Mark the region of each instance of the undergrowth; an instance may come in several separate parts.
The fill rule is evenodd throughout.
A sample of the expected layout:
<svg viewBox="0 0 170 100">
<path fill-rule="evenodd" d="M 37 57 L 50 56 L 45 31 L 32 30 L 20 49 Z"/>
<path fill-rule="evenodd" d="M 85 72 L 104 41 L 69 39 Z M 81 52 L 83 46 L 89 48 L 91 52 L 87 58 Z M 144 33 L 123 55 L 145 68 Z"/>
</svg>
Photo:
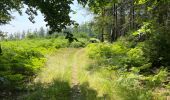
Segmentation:
<svg viewBox="0 0 170 100">
<path fill-rule="evenodd" d="M 57 50 L 61 48 L 69 47 L 76 48 L 85 46 L 86 44 L 75 42 L 70 44 L 68 41 L 62 38 L 53 38 L 49 39 L 28 39 L 20 40 L 6 41 L 2 41 L 1 44 L 2 48 L 2 52 L 0 56 L 0 89 L 1 91 L 0 96 L 3 97 L 7 98 L 12 95 L 16 95 L 14 92 L 27 90 L 26 85 L 32 81 L 37 75 L 38 72 L 39 74 L 40 69 L 43 68 L 47 60 L 47 57 L 52 54 Z"/>
<path fill-rule="evenodd" d="M 94 88 L 97 92 L 98 90 L 98 96 L 100 97 L 104 97 L 108 100 L 164 100 L 170 95 L 169 92 L 168 87 L 170 83 L 167 83 L 168 72 L 167 66 L 157 67 L 158 68 L 153 67 L 152 61 L 151 63 L 151 58 L 150 58 L 144 54 L 146 54 L 145 50 L 146 50 L 145 46 L 147 42 L 139 42 L 131 41 L 129 40 L 130 36 L 126 37 L 122 37 L 117 41 L 112 44 L 110 43 L 97 43 L 89 44 L 86 49 L 87 53 L 87 55 L 93 62 L 87 65 L 84 69 L 83 73 L 80 74 L 82 83 L 86 81 L 88 81 L 91 88 Z M 90 98 L 91 100 L 94 98 Z M 158 90 L 161 89 L 161 91 Z"/>
</svg>

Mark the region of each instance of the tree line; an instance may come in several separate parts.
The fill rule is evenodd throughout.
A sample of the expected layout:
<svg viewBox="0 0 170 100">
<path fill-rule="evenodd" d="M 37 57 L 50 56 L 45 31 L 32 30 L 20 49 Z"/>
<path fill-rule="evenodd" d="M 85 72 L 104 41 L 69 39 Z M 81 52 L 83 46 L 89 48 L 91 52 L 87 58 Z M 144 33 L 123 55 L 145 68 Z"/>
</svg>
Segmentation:
<svg viewBox="0 0 170 100">
<path fill-rule="evenodd" d="M 1 31 L 0 34 L 1 40 L 7 39 L 8 40 L 15 40 L 29 38 L 42 38 L 48 36 L 48 29 L 44 29 L 43 27 L 38 28 L 40 29 L 36 29 L 32 31 L 29 29 L 26 31 L 24 30 L 21 32 L 10 33 L 4 32 Z"/>
<path fill-rule="evenodd" d="M 4 39 L 11 40 L 15 40 L 24 39 L 29 38 L 27 39 L 38 38 L 53 38 L 51 37 L 57 38 L 59 36 L 64 36 L 66 35 L 65 32 L 69 32 L 73 34 L 76 38 L 82 38 L 97 37 L 98 35 L 98 34 L 94 32 L 94 30 L 90 27 L 92 27 L 90 22 L 85 22 L 87 23 L 84 23 L 76 27 L 69 26 L 61 32 L 53 32 L 52 36 L 49 32 L 49 30 L 50 29 L 41 27 L 38 29 L 31 30 L 29 29 L 25 31 L 24 29 L 22 32 L 9 33 L 1 31 L 0 34 L 0 38 L 1 38 L 0 40 L 6 40 Z"/>
<path fill-rule="evenodd" d="M 117 38 L 126 34 L 131 31 L 135 31 L 141 28 L 142 25 L 143 27 L 144 22 L 149 22 L 153 25 L 159 28 L 164 26 L 164 30 L 168 30 L 170 23 L 170 13 L 169 15 L 170 9 L 170 1 L 168 0 L 89 0 L 87 3 L 91 11 L 95 13 L 96 15 L 94 23 L 94 27 L 95 27 L 100 30 L 96 30 L 101 34 L 101 41 L 105 41 L 106 40 L 112 42 L 116 40 L 117 40 Z"/>
</svg>

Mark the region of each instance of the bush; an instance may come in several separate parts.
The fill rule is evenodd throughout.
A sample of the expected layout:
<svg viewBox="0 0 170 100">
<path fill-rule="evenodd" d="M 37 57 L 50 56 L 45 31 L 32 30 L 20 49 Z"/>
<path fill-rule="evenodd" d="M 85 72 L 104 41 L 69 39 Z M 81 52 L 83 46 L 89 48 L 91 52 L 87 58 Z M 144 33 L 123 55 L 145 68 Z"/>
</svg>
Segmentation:
<svg viewBox="0 0 170 100">
<path fill-rule="evenodd" d="M 6 41 L 8 42 L 4 41 L 2 43 L 2 55 L 0 55 L 0 85 L 2 82 L 2 86 L 0 88 L 3 88 L 3 91 L 8 90 L 12 91 L 18 88 L 18 86 L 23 86 L 24 84 L 24 80 L 26 83 L 27 79 L 28 79 L 34 75 L 39 71 L 41 67 L 43 67 L 47 59 L 46 60 L 46 55 L 50 53 L 56 49 L 57 48 L 65 47 L 68 45 L 66 40 L 56 39 L 29 39 L 31 40 Z"/>
<path fill-rule="evenodd" d="M 127 53 L 127 57 L 125 58 L 123 63 L 129 68 L 130 67 L 139 67 L 146 63 L 146 60 L 144 56 L 143 57 L 144 54 L 142 50 L 143 49 L 137 48 L 134 48 L 130 49 Z"/>
<path fill-rule="evenodd" d="M 71 47 L 77 48 L 81 47 L 85 47 L 85 43 L 79 42 L 73 42 L 68 46 Z"/>
<path fill-rule="evenodd" d="M 110 58 L 112 57 L 112 51 L 111 44 L 107 43 L 95 43 L 93 44 L 89 44 L 87 47 L 87 51 L 90 58 L 98 59 L 99 58 L 107 58 L 105 59 Z"/>
<path fill-rule="evenodd" d="M 162 28 L 156 28 L 152 30 L 154 30 L 152 34 L 152 35 L 148 41 L 146 41 L 144 51 L 145 49 L 146 54 L 145 55 L 149 57 L 151 62 L 153 63 L 153 67 L 158 67 L 158 68 L 162 66 L 170 66 L 170 61 L 169 63 L 170 57 L 170 52 L 169 54 L 170 48 L 170 32 L 168 32 L 169 30 L 167 29 L 168 30 L 164 30 L 167 28 L 160 27 Z"/>
<path fill-rule="evenodd" d="M 170 65 L 170 52 L 169 54 L 170 48 L 170 39 L 169 41 L 170 36 L 169 32 L 170 30 L 164 27 L 155 27 L 156 25 L 153 26 L 151 23 L 144 23 L 144 25 L 137 31 L 132 34 L 128 34 L 124 37 L 120 37 L 117 41 L 112 44 L 106 43 L 99 43 L 89 44 L 86 49 L 87 49 L 87 53 L 90 58 L 96 60 L 95 64 L 93 64 L 93 69 L 95 67 L 99 69 L 103 68 L 108 69 L 112 71 L 114 70 L 116 73 L 115 77 L 116 76 L 117 78 L 113 80 L 109 80 L 111 84 L 112 83 L 116 84 L 117 91 L 114 92 L 121 97 L 123 97 L 120 99 L 129 100 L 151 100 L 154 98 L 153 95 L 156 89 L 164 88 L 166 91 L 165 87 L 169 87 L 169 81 L 167 81 L 169 67 Z M 111 74 L 110 73 L 110 77 L 106 77 L 105 81 L 106 80 L 113 76 Z M 99 70 L 94 70 L 97 71 Z"/>
</svg>

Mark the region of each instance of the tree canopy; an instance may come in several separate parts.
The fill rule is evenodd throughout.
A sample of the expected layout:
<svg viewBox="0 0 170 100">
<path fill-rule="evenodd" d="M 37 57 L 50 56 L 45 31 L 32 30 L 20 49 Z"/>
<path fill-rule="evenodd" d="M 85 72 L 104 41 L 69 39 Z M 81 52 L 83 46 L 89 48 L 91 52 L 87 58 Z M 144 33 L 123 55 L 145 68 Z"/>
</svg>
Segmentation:
<svg viewBox="0 0 170 100">
<path fill-rule="evenodd" d="M 73 2 L 73 0 L 1 0 L 0 3 L 0 25 L 6 24 L 13 19 L 12 12 L 16 11 L 17 12 L 20 14 L 22 14 L 21 10 L 22 8 L 27 6 L 27 8 L 25 12 L 29 15 L 29 20 L 34 23 L 34 18 L 37 14 L 38 9 L 44 16 L 44 21 L 46 21 L 48 26 L 49 26 L 52 31 L 60 31 L 68 25 L 74 24 L 76 22 L 72 20 L 71 21 L 69 14 L 72 11 L 70 6 Z"/>
</svg>

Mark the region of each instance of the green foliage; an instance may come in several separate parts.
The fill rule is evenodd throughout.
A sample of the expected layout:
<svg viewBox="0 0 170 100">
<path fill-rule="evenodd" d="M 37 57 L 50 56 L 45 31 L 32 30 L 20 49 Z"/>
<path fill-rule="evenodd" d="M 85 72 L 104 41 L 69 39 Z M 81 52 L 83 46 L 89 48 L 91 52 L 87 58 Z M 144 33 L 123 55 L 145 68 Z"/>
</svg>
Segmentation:
<svg viewBox="0 0 170 100">
<path fill-rule="evenodd" d="M 115 83 L 116 93 L 119 97 L 125 100 L 152 100 L 152 91 L 150 89 L 142 87 L 140 81 L 138 80 L 144 77 L 135 73 L 127 72 L 119 72 L 119 75 Z"/>
<path fill-rule="evenodd" d="M 0 80 L 0 84 L 2 81 L 1 88 L 3 88 L 5 92 L 5 90 L 14 90 L 20 88 L 24 88 L 24 86 L 23 86 L 27 80 L 34 75 L 36 75 L 39 70 L 43 67 L 46 62 L 46 55 L 51 53 L 56 49 L 64 47 L 67 47 L 68 45 L 67 41 L 62 39 L 28 39 L 30 40 L 25 40 L 7 41 L 8 42 L 4 41 L 2 43 L 2 50 L 3 52 L 1 56 L 0 54 L 0 78 L 4 79 L 3 80 Z"/>
<path fill-rule="evenodd" d="M 165 54 L 167 55 L 160 58 L 156 58 L 163 54 L 162 52 L 166 51 L 167 50 L 168 49 L 162 48 L 160 52 L 156 52 L 160 49 L 159 48 L 165 45 L 165 41 L 163 42 L 162 40 L 166 40 L 166 42 L 168 41 L 167 36 L 162 38 L 158 37 L 157 36 L 152 34 L 153 31 L 152 26 L 146 27 L 143 26 L 141 30 L 145 31 L 147 35 L 147 33 L 149 33 L 148 37 L 149 41 L 145 40 L 144 42 L 138 41 L 133 41 L 137 38 L 136 37 L 132 35 L 128 35 L 124 37 L 122 37 L 112 44 L 106 43 L 101 43 L 89 44 L 86 49 L 87 49 L 87 53 L 90 58 L 95 60 L 96 65 L 91 68 L 96 69 L 98 69 L 94 71 L 97 71 L 102 68 L 106 68 L 112 71 L 112 70 L 116 71 L 116 79 L 114 79 L 112 83 L 115 83 L 115 92 L 121 99 L 130 100 L 151 100 L 155 97 L 152 93 L 157 93 L 154 89 L 164 86 L 164 83 L 167 79 L 168 71 L 164 68 L 168 65 L 168 61 L 165 61 L 165 57 L 169 55 L 167 52 Z M 153 69 L 153 67 L 154 63 L 152 62 L 153 58 L 154 58 L 162 62 L 164 61 L 164 64 L 161 64 L 158 66 L 165 65 L 166 62 L 166 66 L 161 69 L 157 69 L 160 67 L 156 67 L 156 69 Z M 161 40 L 164 44 L 160 45 Z M 156 36 L 158 38 L 152 38 Z M 146 51 L 150 49 L 150 52 Z M 153 39 L 158 39 L 157 41 Z M 156 48 L 156 44 L 157 42 L 157 46 Z M 159 36 L 161 35 L 156 34 Z M 160 96 L 163 97 L 164 99 L 164 96 Z M 153 44 L 148 44 L 151 43 Z M 158 50 L 155 49 L 157 48 Z"/>
<path fill-rule="evenodd" d="M 169 29 L 166 27 L 161 27 L 155 26 L 157 27 L 152 28 L 152 34 L 148 40 L 146 41 L 144 50 L 146 55 L 147 56 L 149 57 L 151 62 L 153 63 L 153 67 L 156 67 L 165 66 L 165 67 L 170 65 L 169 60 L 170 60 L 170 56 L 169 52 L 170 42 L 169 37 L 170 39 Z"/>
<path fill-rule="evenodd" d="M 73 42 L 68 46 L 70 47 L 77 48 L 81 47 L 85 47 L 85 43 L 81 42 Z"/>
<path fill-rule="evenodd" d="M 31 39 L 37 38 L 36 37 L 36 35 L 32 33 L 27 33 L 27 34 L 26 38 Z"/>
<path fill-rule="evenodd" d="M 2 55 L 2 51 L 1 44 L 0 45 L 0 55 Z"/>
<path fill-rule="evenodd" d="M 90 44 L 86 47 L 88 48 L 87 51 L 90 58 L 96 58 L 94 59 L 103 58 L 110 58 L 112 56 L 112 52 L 110 51 L 112 51 L 111 46 L 111 44 L 107 43 L 93 43 L 95 44 Z"/>
<path fill-rule="evenodd" d="M 112 50 L 114 51 L 111 51 L 115 54 L 114 55 L 120 56 L 125 54 L 128 50 L 129 49 L 125 46 L 120 42 L 120 44 L 118 41 L 116 44 L 115 42 L 112 46 Z"/>
<path fill-rule="evenodd" d="M 87 33 L 83 32 L 77 32 L 79 33 L 74 33 L 72 34 L 76 37 L 83 38 L 89 38 L 88 35 L 88 31 Z"/>
<path fill-rule="evenodd" d="M 151 28 L 151 23 L 147 22 L 144 22 L 142 27 L 138 30 L 134 32 L 133 33 L 134 36 L 142 34 L 142 35 L 144 34 L 148 35 L 147 34 L 151 33 L 151 31 L 150 26 Z"/>
<path fill-rule="evenodd" d="M 137 48 L 134 48 L 130 49 L 127 53 L 127 58 L 125 59 L 126 61 L 125 62 L 127 66 L 129 66 L 134 67 L 132 66 L 136 67 L 139 67 L 143 65 L 146 61 L 146 58 L 143 56 L 144 54 L 142 50 L 143 49 Z"/>
<path fill-rule="evenodd" d="M 75 23 L 73 20 L 71 20 L 69 15 L 72 11 L 70 5 L 71 4 L 73 3 L 73 0 L 66 0 L 62 1 L 58 0 L 44 0 L 40 1 L 34 0 L 15 0 L 11 1 L 1 0 L 0 3 L 0 5 L 3 5 L 0 8 L 0 26 L 1 24 L 5 24 L 7 23 L 13 18 L 11 12 L 16 11 L 22 15 L 21 8 L 26 7 L 23 5 L 27 5 L 28 6 L 26 11 L 25 11 L 29 16 L 29 20 L 33 23 L 35 23 L 34 18 L 36 15 L 37 17 L 37 13 L 38 9 L 44 16 L 44 20 L 48 23 L 47 24 L 53 32 L 56 31 L 60 31 L 65 28 L 67 27 L 65 26 L 71 25 Z"/>
<path fill-rule="evenodd" d="M 94 38 L 90 38 L 89 41 L 91 43 L 99 43 L 101 41 L 98 39 Z"/>
<path fill-rule="evenodd" d="M 69 100 L 67 99 L 71 98 L 71 94 L 70 92 L 71 88 L 68 82 L 67 81 L 59 80 L 54 80 L 54 82 L 47 87 L 48 86 L 42 86 L 44 85 L 40 83 L 35 86 L 36 91 L 31 94 L 28 95 L 24 97 L 22 97 L 22 99 L 29 100 L 36 100 L 38 99 L 45 100 L 49 99 L 54 100 Z"/>
<path fill-rule="evenodd" d="M 165 85 L 161 82 L 165 82 L 167 78 L 168 74 L 168 71 L 165 69 L 161 69 L 154 75 L 152 75 L 145 78 L 147 86 L 149 86 L 149 88 L 154 88 L 159 86 L 159 87 L 163 85 Z"/>
<path fill-rule="evenodd" d="M 21 0 L 12 0 L 14 1 L 7 0 L 9 1 L 5 0 L 1 0 L 0 3 L 1 7 L 0 5 L 0 25 L 5 24 L 7 24 L 13 17 L 11 15 L 11 11 L 13 10 L 18 12 L 21 13 L 21 10 L 19 10 L 23 7 L 22 6 Z"/>
</svg>

